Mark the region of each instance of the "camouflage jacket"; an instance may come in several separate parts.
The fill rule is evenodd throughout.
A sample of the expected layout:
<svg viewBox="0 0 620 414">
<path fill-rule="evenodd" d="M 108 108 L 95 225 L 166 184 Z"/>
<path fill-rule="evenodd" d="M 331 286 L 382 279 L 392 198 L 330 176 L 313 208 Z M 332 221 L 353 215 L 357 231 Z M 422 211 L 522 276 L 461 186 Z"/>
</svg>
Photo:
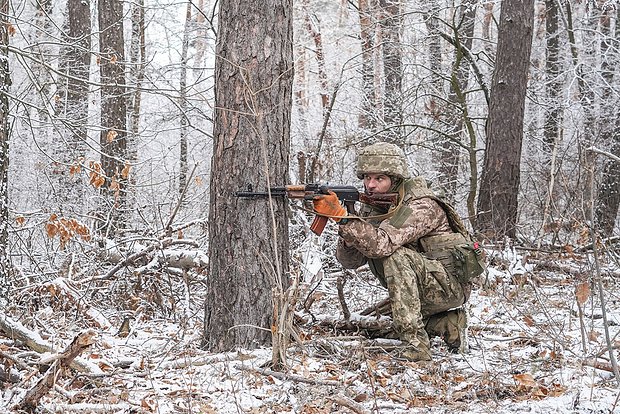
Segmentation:
<svg viewBox="0 0 620 414">
<path fill-rule="evenodd" d="M 356 268 L 361 266 L 371 259 L 378 259 L 389 256 L 397 249 L 403 246 L 420 251 L 418 242 L 422 237 L 453 233 L 447 216 L 443 208 L 431 197 L 435 197 L 434 193 L 428 189 L 424 180 L 420 177 L 407 180 L 403 183 L 405 191 L 402 204 L 391 217 L 380 220 L 373 220 L 372 216 L 384 213 L 368 206 L 363 206 L 360 216 L 370 218 L 366 220 L 353 219 L 338 227 L 340 238 L 336 252 L 336 258 L 346 268 Z"/>
</svg>

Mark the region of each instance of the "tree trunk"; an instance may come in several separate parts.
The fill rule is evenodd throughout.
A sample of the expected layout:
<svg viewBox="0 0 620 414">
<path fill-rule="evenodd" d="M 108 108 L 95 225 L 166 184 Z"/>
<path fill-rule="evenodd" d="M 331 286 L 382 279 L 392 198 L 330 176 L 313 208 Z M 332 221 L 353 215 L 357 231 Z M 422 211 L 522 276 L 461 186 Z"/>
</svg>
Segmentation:
<svg viewBox="0 0 620 414">
<path fill-rule="evenodd" d="M 365 130 L 371 133 L 375 131 L 376 125 L 376 96 L 374 86 L 374 50 L 375 43 L 374 39 L 375 27 L 372 8 L 373 0 L 358 0 L 358 7 L 360 30 L 361 47 L 362 51 L 361 57 L 362 61 L 361 71 L 362 85 L 362 103 L 358 123 L 360 129 Z"/>
<path fill-rule="evenodd" d="M 286 184 L 288 176 L 293 67 L 292 40 L 292 0 L 221 0 L 216 51 L 214 132 L 214 147 L 211 170 L 209 225 L 209 275 L 207 283 L 208 296 L 205 303 L 204 346 L 213 351 L 226 351 L 239 347 L 252 348 L 270 343 L 273 323 L 272 289 L 285 287 L 289 255 L 287 206 L 284 200 L 245 200 L 233 197 L 233 191 L 251 186 L 257 189 Z"/>
<path fill-rule="evenodd" d="M 125 166 L 127 151 L 127 129 L 126 125 L 127 105 L 125 94 L 123 12 L 123 3 L 119 0 L 100 0 L 98 4 L 98 10 L 100 53 L 101 98 L 101 127 L 100 140 L 101 152 L 101 164 L 106 177 L 102 210 L 109 213 L 109 220 L 104 226 L 104 231 L 109 234 L 114 235 L 122 232 L 127 214 L 126 200 L 127 196 L 127 177 Z"/>
<path fill-rule="evenodd" d="M 10 0 L 0 0 L 0 299 L 3 305 L 8 298 L 9 276 L 8 226 L 9 212 L 8 183 L 9 155 L 9 103 L 8 94 L 11 83 L 8 54 L 10 21 L 8 21 Z"/>
<path fill-rule="evenodd" d="M 85 206 L 84 193 L 86 184 L 82 174 L 74 173 L 77 166 L 84 163 L 87 150 L 87 129 L 88 119 L 89 77 L 91 54 L 91 25 L 90 0 L 67 0 L 66 8 L 67 16 L 63 32 L 64 44 L 61 49 L 61 55 L 59 65 L 59 71 L 66 76 L 59 78 L 57 91 L 58 99 L 55 110 L 57 116 L 64 118 L 66 127 L 64 137 L 55 148 L 54 158 L 60 161 L 61 165 L 53 171 L 56 178 L 56 192 L 59 212 L 64 210 L 64 216 L 82 213 Z"/>
<path fill-rule="evenodd" d="M 559 35 L 558 28 L 558 7 L 557 0 L 546 0 L 546 56 L 546 90 L 548 109 L 545 115 L 544 129 L 543 150 L 545 157 L 545 164 L 548 169 L 552 152 L 558 138 L 559 127 L 561 112 L 561 107 L 558 101 L 561 91 L 562 83 L 560 77 Z"/>
<path fill-rule="evenodd" d="M 501 240 L 506 236 L 515 238 L 518 208 L 517 198 L 519 188 L 525 100 L 532 42 L 534 17 L 534 0 L 504 0 L 501 7 L 496 60 L 492 80 L 491 98 L 487 126 L 487 139 L 478 205 L 477 230 L 492 239 Z"/>
<path fill-rule="evenodd" d="M 606 81 L 602 99 L 604 112 L 603 121 L 602 141 L 614 156 L 620 157 L 620 111 L 614 109 L 618 106 L 618 99 L 614 98 L 612 87 L 618 87 L 618 79 L 614 75 L 614 71 L 620 63 L 620 53 L 613 48 L 614 40 L 610 32 L 611 9 L 606 9 L 601 22 L 604 32 L 604 38 L 601 44 L 601 53 L 603 57 L 602 68 L 602 75 Z M 609 158 L 604 161 L 603 172 L 597 195 L 596 210 L 596 221 L 602 234 L 607 237 L 612 236 L 620 204 L 620 163 L 617 159 Z M 616 45 L 620 40 L 620 8 L 616 12 L 615 41 Z"/>
<path fill-rule="evenodd" d="M 402 106 L 402 77 L 403 75 L 400 33 L 402 29 L 402 21 L 401 0 L 379 0 L 382 15 L 380 21 L 381 22 L 383 58 L 385 82 L 384 85 L 384 116 L 385 132 L 381 135 L 385 141 L 394 143 L 403 146 L 402 123 L 403 119 Z"/>
<path fill-rule="evenodd" d="M 190 33 L 192 30 L 192 3 L 191 1 L 186 4 L 186 14 L 182 44 L 181 50 L 180 75 L 179 84 L 180 134 L 179 173 L 179 194 L 183 194 L 187 184 L 188 168 L 188 136 L 189 124 L 188 120 L 187 79 L 188 53 L 190 38 Z"/>
</svg>

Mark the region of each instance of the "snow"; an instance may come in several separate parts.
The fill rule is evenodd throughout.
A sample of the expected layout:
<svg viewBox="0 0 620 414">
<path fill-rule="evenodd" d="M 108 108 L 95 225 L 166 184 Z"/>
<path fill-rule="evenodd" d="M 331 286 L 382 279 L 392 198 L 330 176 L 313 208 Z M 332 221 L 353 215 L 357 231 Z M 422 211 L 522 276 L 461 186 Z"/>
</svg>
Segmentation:
<svg viewBox="0 0 620 414">
<path fill-rule="evenodd" d="M 373 413 L 597 413 L 620 412 L 618 383 L 611 372 L 593 368 L 589 362 L 596 356 L 604 363 L 608 356 L 598 299 L 594 297 L 583 306 L 585 331 L 588 335 L 584 350 L 575 297 L 576 280 L 570 275 L 538 270 L 514 249 L 501 252 L 486 250 L 492 262 L 483 284 L 475 289 L 467 305 L 469 316 L 469 353 L 451 355 L 438 337 L 432 340 L 433 361 L 416 363 L 400 359 L 391 351 L 399 342 L 391 339 L 370 339 L 354 334 L 342 335 L 324 330 L 317 324 L 322 320 L 341 317 L 342 313 L 335 290 L 335 277 L 342 272 L 315 264 L 326 259 L 321 244 L 315 241 L 302 247 L 307 281 L 303 285 L 302 299 L 312 290 L 323 292 L 310 309 L 317 321 L 303 326 L 305 341 L 301 344 L 293 343 L 288 351 L 289 370 L 281 373 L 269 371 L 271 348 L 215 354 L 200 350 L 202 324 L 199 313 L 178 308 L 179 315 L 194 315 L 176 322 L 171 318 L 151 318 L 141 313 L 132 321 L 129 336 L 115 336 L 115 329 L 100 329 L 94 321 L 82 321 L 98 331 L 98 336 L 90 351 L 80 356 L 102 371 L 97 375 L 68 372 L 58 379 L 56 387 L 43 397 L 40 407 L 50 412 L 160 413 L 346 413 L 355 411 Z M 354 319 L 361 319 L 359 311 L 387 296 L 386 292 L 365 269 L 345 283 L 345 295 Z M 38 375 L 31 376 L 21 367 L 13 366 L 23 380 L 17 384 L 5 384 L 0 403 L 8 412 L 36 382 Z M 47 306 L 37 312 L 37 319 L 68 344 L 79 328 L 63 330 L 56 325 L 58 310 Z M 607 298 L 609 329 L 614 342 L 619 331 L 617 301 Z M 20 344 L 4 341 L 2 351 L 29 361 Z M 615 297 L 616 280 L 605 279 L 605 294 Z M 181 303 L 200 308 L 201 295 L 193 294 Z M 18 322 L 23 330 L 31 329 Z"/>
</svg>

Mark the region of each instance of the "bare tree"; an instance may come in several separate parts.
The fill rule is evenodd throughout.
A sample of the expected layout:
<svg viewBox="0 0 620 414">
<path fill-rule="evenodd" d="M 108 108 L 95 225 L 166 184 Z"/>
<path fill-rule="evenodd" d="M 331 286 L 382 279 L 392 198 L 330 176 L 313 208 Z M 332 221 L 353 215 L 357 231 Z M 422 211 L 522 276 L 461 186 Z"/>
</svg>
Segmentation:
<svg viewBox="0 0 620 414">
<path fill-rule="evenodd" d="M 87 149 L 86 143 L 87 135 L 89 79 L 91 52 L 91 27 L 90 0 L 67 0 L 66 8 L 67 16 L 63 29 L 62 36 L 64 43 L 61 48 L 61 52 L 59 64 L 59 72 L 66 76 L 58 78 L 57 99 L 55 110 L 56 114 L 63 122 L 65 132 L 54 148 L 55 152 L 54 156 L 61 164 L 53 170 L 57 182 L 56 197 L 60 208 L 80 211 L 84 204 L 83 195 L 84 190 L 83 175 L 75 172 L 80 163 L 84 162 Z"/>
<path fill-rule="evenodd" d="M 377 106 L 376 101 L 375 85 L 374 62 L 374 55 L 375 39 L 374 34 L 376 29 L 373 16 L 375 0 L 358 0 L 358 9 L 360 29 L 360 36 L 362 52 L 361 56 L 362 60 L 361 74 L 363 95 L 362 96 L 362 106 L 358 119 L 359 127 L 373 133 L 376 127 Z"/>
<path fill-rule="evenodd" d="M 618 87 L 619 82 L 614 73 L 620 62 L 620 53 L 617 48 L 620 43 L 620 9 L 616 10 L 616 16 L 615 33 L 612 34 L 610 28 L 614 9 L 611 4 L 606 4 L 601 17 L 601 25 L 603 29 L 603 39 L 601 43 L 601 52 L 602 58 L 601 69 L 602 75 L 606 82 L 603 91 L 602 101 L 603 109 L 601 138 L 602 144 L 609 147 L 611 154 L 617 158 L 610 157 L 604 161 L 602 176 L 597 195 L 595 218 L 602 234 L 606 236 L 612 235 L 620 205 L 620 163 L 618 159 L 620 155 L 620 110 L 616 109 L 618 105 L 618 97 L 614 96 L 613 89 Z"/>
<path fill-rule="evenodd" d="M 9 135 L 10 131 L 9 124 L 9 103 L 8 94 L 11 81 L 9 69 L 8 49 L 9 43 L 9 34 L 10 22 L 8 21 L 9 11 L 9 0 L 0 0 L 0 299 L 7 299 L 8 275 L 9 271 L 8 230 L 9 209 L 8 188 L 9 150 Z"/>
<path fill-rule="evenodd" d="M 126 161 L 127 149 L 127 129 L 126 125 L 127 105 L 125 94 L 125 72 L 123 14 L 123 3 L 119 0 L 99 0 L 98 5 L 98 10 L 100 54 L 101 97 L 101 131 L 100 135 L 101 157 L 101 166 L 106 177 L 104 189 L 103 211 L 109 212 L 109 218 L 106 222 L 105 231 L 110 234 L 116 234 L 120 232 L 125 224 L 124 215 L 126 215 L 127 179 Z"/>
<path fill-rule="evenodd" d="M 267 0 L 260 2 L 249 0 L 221 0 L 220 4 L 218 33 L 216 49 L 214 147 L 211 171 L 209 226 L 209 277 L 207 282 L 208 294 L 205 305 L 204 346 L 215 351 L 230 350 L 238 346 L 251 348 L 269 343 L 273 321 L 272 289 L 286 285 L 289 253 L 287 207 L 282 200 L 249 201 L 236 199 L 233 194 L 236 189 L 249 186 L 262 188 L 286 183 L 288 174 L 293 67 L 292 62 L 292 0 Z"/>
<path fill-rule="evenodd" d="M 469 81 L 470 63 L 465 57 L 471 50 L 473 39 L 477 0 L 464 0 L 457 9 L 456 17 L 452 25 L 452 33 L 454 50 L 454 59 L 450 76 L 450 86 L 446 111 L 445 111 L 447 134 L 446 138 L 441 140 L 439 158 L 440 183 L 445 189 L 447 197 L 453 200 L 456 189 L 462 147 L 467 146 L 462 143 L 464 134 L 470 137 L 469 141 L 476 141 L 475 134 L 468 115 L 467 98 L 467 93 Z M 477 171 L 476 148 L 469 145 L 470 163 L 473 167 L 470 172 L 472 180 L 477 180 Z M 469 188 L 473 199 L 467 200 L 471 217 L 473 212 L 473 202 L 477 189 L 477 184 Z"/>
<path fill-rule="evenodd" d="M 403 119 L 402 102 L 402 84 L 403 78 L 401 33 L 403 21 L 401 0 L 379 0 L 379 4 L 381 8 L 381 24 L 383 59 L 385 82 L 384 83 L 384 120 L 386 131 L 382 136 L 384 140 L 401 145 L 403 144 L 403 138 L 401 128 Z"/>
<path fill-rule="evenodd" d="M 489 113 L 487 124 L 487 141 L 478 204 L 477 230 L 494 239 L 501 239 L 505 236 L 516 237 L 518 205 L 518 192 L 520 181 L 520 166 L 523 132 L 523 122 L 528 73 L 532 43 L 534 16 L 534 0 L 507 0 L 502 3 L 495 68 L 493 73 Z"/>
</svg>

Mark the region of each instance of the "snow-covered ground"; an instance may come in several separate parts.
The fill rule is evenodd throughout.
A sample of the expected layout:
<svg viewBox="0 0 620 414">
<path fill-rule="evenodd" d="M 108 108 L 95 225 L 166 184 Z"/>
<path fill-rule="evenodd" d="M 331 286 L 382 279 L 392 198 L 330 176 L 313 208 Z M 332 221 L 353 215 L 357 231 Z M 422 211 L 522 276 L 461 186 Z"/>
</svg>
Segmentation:
<svg viewBox="0 0 620 414">
<path fill-rule="evenodd" d="M 603 271 L 602 283 L 606 312 L 603 316 L 597 284 L 589 284 L 595 274 L 583 257 L 531 256 L 511 250 L 499 252 L 489 250 L 489 270 L 467 303 L 469 318 L 469 353 L 450 354 L 439 339 L 432 340 L 433 362 L 415 363 L 400 359 L 391 349 L 398 341 L 368 339 L 359 335 L 330 332 L 319 321 L 343 316 L 334 281 L 340 270 L 320 265 L 331 259 L 317 244 L 306 246 L 299 258 L 307 266 L 302 301 L 312 292 L 314 302 L 307 312 L 300 307 L 298 316 L 310 322 L 302 327 L 304 343 L 292 343 L 288 353 L 288 371 L 270 371 L 271 349 L 243 350 L 226 354 L 211 354 L 199 349 L 201 333 L 200 295 L 189 298 L 195 302 L 195 311 L 181 310 L 176 312 L 187 317 L 153 318 L 141 317 L 130 321 L 130 334 L 117 336 L 118 327 L 95 327 L 98 336 L 91 348 L 80 357 L 100 370 L 99 374 L 69 372 L 56 378 L 55 386 L 40 401 L 39 412 L 172 413 L 469 413 L 601 413 L 620 412 L 620 388 L 612 370 L 602 316 L 606 318 L 612 347 L 617 354 L 620 318 L 617 281 Z M 0 344 L 2 362 L 20 380 L 4 384 L 0 403 L 8 413 L 42 375 L 35 367 L 40 355 L 5 337 Z M 57 349 L 63 349 L 90 322 L 76 319 L 71 307 L 58 308 L 52 303 L 31 315 L 9 314 L 11 318 L 35 323 L 46 335 L 41 336 Z M 344 290 L 347 304 L 354 317 L 364 308 L 388 296 L 366 269 L 347 276 Z M 21 367 L 7 357 L 27 363 Z"/>
</svg>

